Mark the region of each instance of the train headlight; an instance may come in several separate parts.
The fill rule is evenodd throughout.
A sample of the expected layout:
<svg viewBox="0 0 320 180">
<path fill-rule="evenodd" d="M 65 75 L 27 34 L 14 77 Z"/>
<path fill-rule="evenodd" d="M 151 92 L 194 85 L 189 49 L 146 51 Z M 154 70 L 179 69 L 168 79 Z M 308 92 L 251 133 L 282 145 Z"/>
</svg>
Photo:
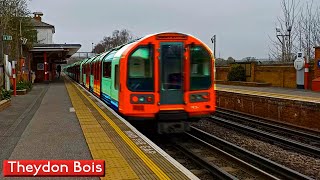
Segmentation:
<svg viewBox="0 0 320 180">
<path fill-rule="evenodd" d="M 137 103 L 139 99 L 137 96 L 132 96 L 132 98 L 131 98 L 133 102 Z"/>
<path fill-rule="evenodd" d="M 153 104 L 154 102 L 154 95 L 150 94 L 152 95 L 148 94 L 132 94 L 130 97 L 131 100 L 130 101 L 131 104 Z"/>
<path fill-rule="evenodd" d="M 152 102 L 152 97 L 150 96 L 148 97 L 147 98 L 147 102 Z"/>
<path fill-rule="evenodd" d="M 140 102 L 144 102 L 145 100 L 145 98 L 144 97 L 140 97 L 139 100 Z"/>
<path fill-rule="evenodd" d="M 206 92 L 202 93 L 198 93 L 190 94 L 190 102 L 205 102 L 209 101 L 210 97 L 210 94 Z"/>
</svg>

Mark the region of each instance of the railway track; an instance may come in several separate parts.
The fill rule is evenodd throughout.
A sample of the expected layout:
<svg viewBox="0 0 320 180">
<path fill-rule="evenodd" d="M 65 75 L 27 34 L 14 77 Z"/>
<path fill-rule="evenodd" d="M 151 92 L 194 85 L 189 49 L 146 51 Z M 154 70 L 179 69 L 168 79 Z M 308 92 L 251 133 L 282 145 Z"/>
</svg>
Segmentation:
<svg viewBox="0 0 320 180">
<path fill-rule="evenodd" d="M 222 169 L 227 169 L 225 164 L 221 167 L 217 167 L 223 171 L 219 174 L 230 174 L 222 179 L 245 179 L 250 177 L 243 176 L 237 177 L 233 175 L 240 171 L 235 167 L 240 167 L 241 170 L 254 177 L 260 179 L 300 179 L 313 179 L 311 178 L 277 163 L 258 155 L 251 152 L 243 148 L 237 146 L 233 144 L 194 127 L 191 127 L 191 131 L 187 133 L 190 141 L 191 138 L 194 144 L 201 144 L 206 147 L 211 149 L 211 151 L 218 151 L 223 152 L 224 156 L 230 155 L 225 162 L 234 163 L 230 167 L 228 172 Z M 181 144 L 187 144 L 187 145 L 179 145 L 183 152 L 184 150 L 186 155 L 192 157 L 200 164 L 207 164 L 203 166 L 208 166 L 208 163 L 206 159 L 204 154 L 199 154 L 200 150 L 192 151 L 192 146 L 188 148 L 188 141 Z M 220 164 L 215 162 L 214 164 L 217 166 Z M 250 172 L 247 170 L 251 168 Z M 234 159 L 231 162 L 230 159 Z"/>
<path fill-rule="evenodd" d="M 300 130 L 292 129 L 291 128 L 269 123 L 251 118 L 246 117 L 242 115 L 236 114 L 229 112 L 219 110 L 210 120 L 221 125 L 252 136 L 257 137 L 257 136 L 272 143 L 277 144 L 285 148 L 299 152 L 313 157 L 320 158 L 320 148 L 316 145 L 320 145 L 320 137 L 315 134 L 308 133 Z"/>
<path fill-rule="evenodd" d="M 187 133 L 182 142 L 181 143 L 181 138 L 177 140 L 173 140 L 174 147 L 179 151 L 180 151 L 189 158 L 193 160 L 193 161 L 204 169 L 211 173 L 215 178 L 220 179 L 279 179 L 253 166 L 230 154 L 218 148 L 213 145 L 206 142 L 191 134 Z"/>
<path fill-rule="evenodd" d="M 318 146 L 320 147 L 320 132 L 315 131 L 287 124 L 282 123 L 280 122 L 272 121 L 259 117 L 246 114 L 240 113 L 225 109 L 219 108 L 218 108 L 216 112 L 216 115 L 220 117 L 227 117 L 233 119 L 233 120 L 242 124 L 246 124 L 261 127 L 259 128 L 264 129 L 280 135 L 284 135 L 291 138 L 296 140 L 300 140 L 311 145 Z"/>
</svg>

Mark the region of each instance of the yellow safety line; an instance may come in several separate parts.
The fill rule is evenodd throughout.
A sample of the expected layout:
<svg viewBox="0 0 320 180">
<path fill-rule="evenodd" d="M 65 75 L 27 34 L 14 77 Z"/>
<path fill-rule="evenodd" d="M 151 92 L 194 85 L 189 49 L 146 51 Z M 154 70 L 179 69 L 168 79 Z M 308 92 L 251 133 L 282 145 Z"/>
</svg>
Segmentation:
<svg viewBox="0 0 320 180">
<path fill-rule="evenodd" d="M 76 86 L 74 82 L 72 82 L 73 84 L 82 94 L 93 106 L 99 113 L 112 127 L 119 135 L 124 141 L 144 162 L 160 179 L 170 179 L 151 159 L 126 135 L 103 111 L 83 92 L 82 92 L 80 88 Z"/>
<path fill-rule="evenodd" d="M 223 91 L 236 92 L 241 93 L 241 92 L 253 95 L 262 95 L 270 97 L 270 96 L 274 97 L 292 99 L 310 102 L 320 102 L 320 98 L 314 97 L 299 96 L 291 95 L 282 94 L 278 93 L 264 92 L 255 91 L 239 89 L 223 88 L 217 88 L 217 90 Z M 308 101 L 309 100 L 311 101 Z"/>
</svg>

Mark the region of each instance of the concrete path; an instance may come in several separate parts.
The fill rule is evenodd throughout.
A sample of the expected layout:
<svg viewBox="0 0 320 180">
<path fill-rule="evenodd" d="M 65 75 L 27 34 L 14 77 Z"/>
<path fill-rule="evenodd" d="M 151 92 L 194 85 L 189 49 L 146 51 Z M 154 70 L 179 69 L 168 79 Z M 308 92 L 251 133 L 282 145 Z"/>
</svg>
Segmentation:
<svg viewBox="0 0 320 180">
<path fill-rule="evenodd" d="M 77 118 L 74 112 L 70 111 L 72 105 L 70 99 L 63 81 L 61 79 L 60 81 L 46 85 L 36 86 L 30 94 L 34 93 L 38 95 L 42 93 L 44 94 L 43 99 L 40 97 L 32 109 L 35 113 L 30 112 L 25 115 L 27 117 L 24 123 L 26 127 L 16 128 L 9 131 L 7 130 L 3 138 L 7 145 L 0 145 L 2 151 L 0 156 L 1 160 L 8 159 L 66 159 L 79 160 L 92 159 L 89 149 L 87 145 Z M 13 119 L 18 116 L 14 112 L 9 122 L 18 122 Z M 17 106 L 13 103 L 11 108 L 16 110 Z M 19 97 L 22 102 L 28 97 L 23 98 Z M 1 118 L 0 125 L 1 127 L 4 120 Z M 96 178 L 81 178 L 84 179 L 98 179 Z M 42 89 L 43 90 L 35 91 L 38 89 Z M 3 129 L 0 133 L 5 132 Z M 0 177 L 4 178 L 1 173 Z M 2 111 L 0 114 L 2 118 Z M 2 166 L 0 169 L 2 173 Z M 26 109 L 29 106 L 25 106 Z"/>
</svg>

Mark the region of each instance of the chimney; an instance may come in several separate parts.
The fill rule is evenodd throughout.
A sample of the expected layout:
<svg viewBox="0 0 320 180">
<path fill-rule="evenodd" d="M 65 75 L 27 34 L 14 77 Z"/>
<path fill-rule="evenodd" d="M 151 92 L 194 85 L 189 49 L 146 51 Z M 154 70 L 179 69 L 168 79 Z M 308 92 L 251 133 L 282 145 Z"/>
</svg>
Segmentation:
<svg viewBox="0 0 320 180">
<path fill-rule="evenodd" d="M 41 12 L 36 12 L 32 13 L 34 14 L 34 19 L 36 19 L 36 20 L 41 22 L 41 16 L 43 16 L 43 13 Z"/>
</svg>

